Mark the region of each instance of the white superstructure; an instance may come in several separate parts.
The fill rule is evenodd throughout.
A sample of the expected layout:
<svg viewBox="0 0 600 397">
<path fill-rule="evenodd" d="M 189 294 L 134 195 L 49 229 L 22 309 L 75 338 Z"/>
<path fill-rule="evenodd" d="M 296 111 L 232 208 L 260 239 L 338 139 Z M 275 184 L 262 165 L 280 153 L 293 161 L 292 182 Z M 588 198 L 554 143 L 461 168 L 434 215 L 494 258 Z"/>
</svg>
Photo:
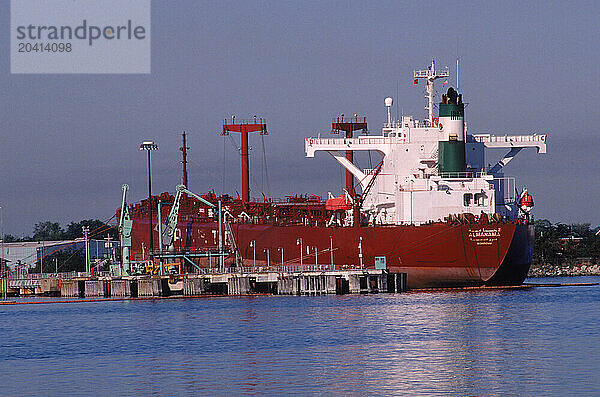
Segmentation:
<svg viewBox="0 0 600 397">
<path fill-rule="evenodd" d="M 381 135 L 367 135 L 354 138 L 305 138 L 306 157 L 313 157 L 316 151 L 327 151 L 347 170 L 351 172 L 361 186 L 363 194 L 361 212 L 362 220 L 372 224 L 420 224 L 432 221 L 441 221 L 450 215 L 468 213 L 478 216 L 483 213 L 516 216 L 518 210 L 514 178 L 504 178 L 502 169 L 522 148 L 535 147 L 539 153 L 546 153 L 546 134 L 512 135 L 468 134 L 463 115 L 464 107 L 460 94 L 452 89 L 442 99 L 439 119 L 433 118 L 433 81 L 439 77 L 448 77 L 447 69 L 436 73 L 433 61 L 429 71 L 414 71 L 414 78 L 426 78 L 428 97 L 428 120 L 418 121 L 409 116 L 402 116 L 401 120 L 393 120 L 389 111 L 392 105 L 392 98 L 386 98 L 385 104 L 388 109 L 388 119 L 382 129 Z M 377 151 L 383 156 L 381 167 L 371 170 L 362 170 L 346 159 L 345 151 Z M 485 167 L 485 148 L 510 148 L 509 152 L 493 167 Z"/>
</svg>

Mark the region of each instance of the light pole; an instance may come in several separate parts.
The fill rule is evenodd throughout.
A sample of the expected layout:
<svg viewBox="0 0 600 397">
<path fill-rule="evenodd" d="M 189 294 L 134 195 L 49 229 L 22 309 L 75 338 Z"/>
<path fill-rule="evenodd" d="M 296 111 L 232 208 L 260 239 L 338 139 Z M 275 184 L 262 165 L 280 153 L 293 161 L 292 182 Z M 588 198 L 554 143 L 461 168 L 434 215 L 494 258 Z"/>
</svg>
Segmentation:
<svg viewBox="0 0 600 397">
<path fill-rule="evenodd" d="M 255 271 L 256 263 L 256 244 L 255 240 L 251 240 L 253 241 L 250 241 L 250 247 L 254 248 L 253 249 L 253 271 Z"/>
<path fill-rule="evenodd" d="M 301 246 L 300 247 L 300 266 L 304 265 L 303 264 L 303 242 L 302 238 L 298 238 L 297 241 L 297 245 Z"/>
<path fill-rule="evenodd" d="M 160 259 L 159 258 L 160 267 L 159 274 L 162 275 L 164 274 L 164 267 L 162 255 L 163 253 L 163 247 L 162 240 L 163 236 L 162 225 L 162 203 L 159 199 L 158 206 L 158 238 Z M 209 256 L 209 258 L 209 268 L 210 266 L 210 262 L 211 260 Z"/>
<path fill-rule="evenodd" d="M 315 253 L 315 263 L 318 267 L 318 250 L 316 246 L 314 247 Z"/>
<path fill-rule="evenodd" d="M 284 249 L 283 247 L 279 247 L 278 250 L 279 251 L 281 252 L 281 265 L 285 264 L 284 263 Z"/>
<path fill-rule="evenodd" d="M 332 268 L 332 270 L 334 266 L 333 255 L 333 238 L 334 237 L 330 236 L 330 260 Z"/>
<path fill-rule="evenodd" d="M 140 150 L 147 150 L 148 178 L 148 201 L 149 223 L 149 229 L 150 235 L 149 244 L 149 258 L 153 251 L 153 233 L 152 216 L 152 212 L 151 195 L 152 197 L 151 188 L 151 151 L 158 150 L 158 145 L 153 142 L 155 141 L 143 141 L 140 146 Z"/>
<path fill-rule="evenodd" d="M 82 230 L 85 238 L 85 254 L 86 272 L 89 277 L 90 274 L 90 265 L 89 244 L 88 235 L 89 231 L 89 227 L 86 226 L 82 226 Z"/>
<path fill-rule="evenodd" d="M 360 237 L 359 242 L 359 247 L 358 245 L 359 251 L 359 257 L 360 267 L 362 270 L 363 266 L 363 260 L 362 243 L 362 237 Z"/>
<path fill-rule="evenodd" d="M 267 267 L 271 266 L 270 265 L 270 253 L 269 249 L 265 249 L 264 252 L 266 253 L 267 261 Z"/>
</svg>

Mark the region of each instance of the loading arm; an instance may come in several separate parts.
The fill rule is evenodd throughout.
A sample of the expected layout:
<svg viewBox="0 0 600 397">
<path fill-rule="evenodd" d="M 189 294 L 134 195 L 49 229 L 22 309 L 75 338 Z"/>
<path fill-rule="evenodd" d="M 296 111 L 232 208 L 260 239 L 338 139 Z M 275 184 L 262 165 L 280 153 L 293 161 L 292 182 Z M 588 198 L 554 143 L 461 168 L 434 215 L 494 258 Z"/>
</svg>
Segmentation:
<svg viewBox="0 0 600 397">
<path fill-rule="evenodd" d="M 126 200 L 127 191 L 130 187 L 126 184 L 122 184 L 122 202 L 119 223 L 119 232 L 122 255 L 123 274 L 129 274 L 130 266 L 130 257 L 131 239 L 132 221 L 129 212 Z"/>
<path fill-rule="evenodd" d="M 219 268 L 224 270 L 223 231 L 223 222 L 222 213 L 223 213 L 221 201 L 218 202 L 218 206 L 204 199 L 198 195 L 190 191 L 183 185 L 178 185 L 176 188 L 177 193 L 167 219 L 167 224 L 162 239 L 163 246 L 167 247 L 168 250 L 172 250 L 173 244 L 174 232 L 177 226 L 181 198 L 184 193 L 189 195 L 197 199 L 211 208 L 217 208 L 218 222 L 218 238 L 219 260 Z"/>
<path fill-rule="evenodd" d="M 162 237 L 162 243 L 169 251 L 172 245 L 174 236 L 174 232 L 177 226 L 178 220 L 178 216 L 180 208 L 181 198 L 184 193 L 189 195 L 197 199 L 211 208 L 215 208 L 216 206 L 203 198 L 190 191 L 183 185 L 178 185 L 176 188 L 176 196 L 170 211 L 167 219 L 165 231 Z"/>
</svg>

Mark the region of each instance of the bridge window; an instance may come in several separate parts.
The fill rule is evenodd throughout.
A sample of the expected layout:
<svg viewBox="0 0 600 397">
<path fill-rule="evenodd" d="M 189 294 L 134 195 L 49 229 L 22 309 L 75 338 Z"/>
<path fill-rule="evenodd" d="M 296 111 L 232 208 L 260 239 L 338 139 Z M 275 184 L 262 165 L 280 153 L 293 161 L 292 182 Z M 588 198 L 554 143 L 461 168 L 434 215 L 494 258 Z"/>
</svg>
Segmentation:
<svg viewBox="0 0 600 397">
<path fill-rule="evenodd" d="M 463 205 L 466 206 L 470 206 L 473 200 L 473 195 L 470 193 L 465 193 L 463 196 Z"/>
<path fill-rule="evenodd" d="M 455 110 L 451 111 L 451 120 L 459 120 L 461 116 L 462 116 L 460 111 L 453 111 Z"/>
<path fill-rule="evenodd" d="M 476 193 L 474 196 L 474 200 L 475 200 L 474 204 L 475 204 L 478 206 L 484 206 L 485 194 L 486 193 Z"/>
</svg>

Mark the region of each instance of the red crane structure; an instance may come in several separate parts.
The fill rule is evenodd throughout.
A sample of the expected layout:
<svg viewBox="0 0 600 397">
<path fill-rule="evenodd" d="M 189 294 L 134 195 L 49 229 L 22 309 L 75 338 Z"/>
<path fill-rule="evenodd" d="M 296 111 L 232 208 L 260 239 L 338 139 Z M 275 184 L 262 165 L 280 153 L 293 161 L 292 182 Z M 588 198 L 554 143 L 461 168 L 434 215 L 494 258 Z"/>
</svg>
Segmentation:
<svg viewBox="0 0 600 397">
<path fill-rule="evenodd" d="M 232 117 L 231 120 L 225 119 L 223 122 L 223 129 L 221 135 L 225 136 L 233 132 L 241 134 L 241 167 L 242 179 L 242 202 L 247 204 L 250 200 L 249 173 L 249 152 L 248 141 L 249 133 L 254 132 L 258 132 L 262 135 L 268 135 L 265 119 L 254 117 L 253 119 L 236 121 L 235 117 Z"/>
<path fill-rule="evenodd" d="M 345 132 L 345 138 L 353 138 L 353 133 L 356 131 L 361 131 L 365 132 L 368 131 L 367 126 L 366 117 L 363 117 L 360 121 L 357 115 L 349 119 L 344 119 L 344 114 L 332 120 L 332 134 L 338 134 L 341 132 Z M 360 210 L 357 204 L 358 198 L 354 186 L 354 177 L 350 171 L 346 170 L 346 190 L 348 194 L 352 199 L 354 203 L 353 217 L 354 219 L 354 225 L 358 226 L 360 223 Z M 346 150 L 345 155 L 346 153 L 346 159 L 351 163 L 353 163 L 353 151 Z"/>
</svg>

